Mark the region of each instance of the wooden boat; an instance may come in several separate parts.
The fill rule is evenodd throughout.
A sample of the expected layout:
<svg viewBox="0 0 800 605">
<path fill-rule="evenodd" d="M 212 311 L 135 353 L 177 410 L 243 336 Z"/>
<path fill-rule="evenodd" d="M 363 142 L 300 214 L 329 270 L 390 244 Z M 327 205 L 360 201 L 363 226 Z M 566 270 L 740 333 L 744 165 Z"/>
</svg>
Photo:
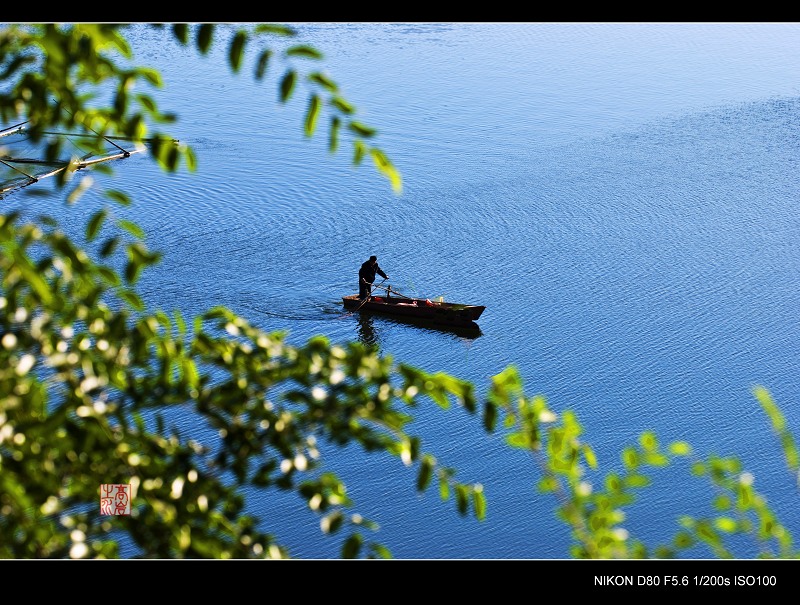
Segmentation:
<svg viewBox="0 0 800 605">
<path fill-rule="evenodd" d="M 345 309 L 353 311 L 376 313 L 382 313 L 399 317 L 413 318 L 433 324 L 447 326 L 458 326 L 473 327 L 484 311 L 485 306 L 461 304 L 441 301 L 434 301 L 424 298 L 409 297 L 392 290 L 390 286 L 386 288 L 386 296 L 371 296 L 365 299 L 360 299 L 358 295 L 349 295 L 342 298 Z M 380 285 L 373 288 L 382 288 Z"/>
</svg>

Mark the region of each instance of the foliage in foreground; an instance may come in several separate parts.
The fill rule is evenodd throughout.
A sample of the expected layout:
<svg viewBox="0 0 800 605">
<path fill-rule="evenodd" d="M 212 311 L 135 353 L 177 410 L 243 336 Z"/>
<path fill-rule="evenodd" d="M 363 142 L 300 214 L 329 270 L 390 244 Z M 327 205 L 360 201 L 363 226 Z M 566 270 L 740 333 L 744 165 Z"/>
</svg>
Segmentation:
<svg viewBox="0 0 800 605">
<path fill-rule="evenodd" d="M 450 375 L 426 373 L 353 343 L 341 347 L 316 336 L 300 349 L 284 344 L 281 333 L 266 334 L 225 308 L 214 308 L 188 326 L 178 314 L 136 312 L 133 282 L 143 267 L 157 261 L 143 254 L 128 261 L 139 265 L 123 280 L 109 266 L 96 263 L 47 220 L 23 225 L 11 214 L 0 222 L 2 296 L 0 307 L 0 557 L 118 557 L 119 532 L 125 533 L 144 557 L 175 558 L 289 557 L 277 537 L 262 532 L 256 519 L 245 513 L 242 487 L 296 492 L 325 532 L 342 535 L 341 557 L 390 557 L 390 549 L 364 537 L 375 525 L 352 510 L 345 486 L 333 472 L 318 473 L 325 447 L 355 444 L 366 452 L 385 451 L 417 469 L 416 489 L 426 491 L 435 478 L 442 500 L 453 500 L 460 514 L 484 518 L 486 502 L 481 484 L 457 483 L 454 470 L 439 465 L 434 454 L 423 450 L 420 440 L 406 431 L 412 408 L 429 399 L 446 409 L 454 402 L 475 414 L 479 413 L 473 385 Z M 715 519 L 686 518 L 672 545 L 650 551 L 624 528 L 624 509 L 650 481 L 644 469 L 669 464 L 671 457 L 690 454 L 687 444 L 675 443 L 664 452 L 654 434 L 643 434 L 638 444 L 622 453 L 625 472 L 607 474 L 600 490 L 593 487 L 586 474 L 597 467 L 592 448 L 581 439 L 581 426 L 570 411 L 558 418 L 542 397 L 526 398 L 513 366 L 495 376 L 481 410 L 486 431 L 494 431 L 499 420 L 510 446 L 529 450 L 540 464 L 540 491 L 557 496 L 557 515 L 572 529 L 573 558 L 671 558 L 700 540 L 718 557 L 735 557 L 725 546 L 726 534 L 752 534 L 765 557 L 795 557 L 790 532 L 777 520 L 736 459 L 713 459 L 695 462 L 694 473 L 707 476 L 719 491 L 714 501 L 721 514 Z M 97 501 L 100 483 L 132 484 L 132 516 L 101 516 Z M 797 451 L 781 415 L 764 389 L 756 391 L 782 442 L 789 468 L 798 471 Z M 197 416 L 198 436 L 187 437 L 168 427 L 171 410 Z"/>
<path fill-rule="evenodd" d="M 161 74 L 155 69 L 130 64 L 134 58 L 124 25 L 99 23 L 30 25 L 3 24 L 0 30 L 0 121 L 7 124 L 23 120 L 30 138 L 37 141 L 51 128 L 76 129 L 95 135 L 98 150 L 104 136 L 124 136 L 139 141 L 147 140 L 153 156 L 164 170 L 176 171 L 182 162 L 192 171 L 196 169 L 196 159 L 191 147 L 176 144 L 170 135 L 153 130 L 154 126 L 174 123 L 177 116 L 160 111 L 156 98 L 144 91 L 164 88 Z M 312 67 L 323 59 L 323 54 L 311 45 L 291 43 L 296 33 L 292 27 L 276 24 L 256 24 L 225 27 L 207 23 L 194 26 L 188 24 L 154 25 L 149 27 L 169 30 L 172 41 L 208 56 L 216 40 L 227 44 L 227 60 L 233 74 L 250 68 L 256 82 L 273 86 L 279 103 L 286 105 L 306 93 L 302 133 L 307 138 L 316 137 L 327 119 L 327 146 L 331 155 L 338 152 L 343 141 L 352 146 L 352 164 L 359 167 L 367 157 L 396 193 L 402 192 L 402 177 L 386 154 L 371 142 L 378 130 L 358 119 L 356 107 L 346 99 L 339 86 L 324 70 Z M 56 140 L 48 145 L 47 160 L 60 158 L 62 141 Z M 67 171 L 59 177 L 62 185 L 66 184 L 75 174 Z M 98 100 L 100 90 L 109 91 L 110 100 Z"/>
<path fill-rule="evenodd" d="M 366 452 L 387 452 L 416 471 L 413 489 L 424 492 L 436 484 L 441 499 L 465 515 L 485 518 L 487 501 L 480 483 L 463 483 L 406 429 L 415 408 L 432 400 L 444 409 L 455 403 L 482 420 L 486 432 L 502 432 L 510 447 L 530 452 L 540 471 L 539 491 L 555 497 L 556 513 L 571 533 L 574 558 L 668 558 L 699 544 L 719 558 L 797 557 L 789 530 L 780 523 L 737 459 L 712 457 L 692 461 L 693 473 L 710 481 L 717 515 L 711 518 L 684 517 L 671 544 L 647 548 L 625 524 L 625 511 L 652 480 L 646 473 L 691 454 L 688 444 L 675 443 L 663 448 L 654 434 L 646 433 L 620 456 L 623 470 L 600 477 L 598 463 L 574 413 L 550 411 L 543 397 L 527 397 L 513 366 L 494 377 L 483 401 L 478 402 L 473 384 L 443 373 L 427 373 L 354 343 L 339 345 L 317 336 L 301 347 L 287 346 L 281 333 L 266 333 L 224 308 L 215 308 L 187 323 L 180 315 L 146 310 L 134 287 L 142 271 L 160 258 L 146 247 L 134 225 L 119 224 L 127 233 L 118 233 L 101 210 L 87 221 L 86 240 L 100 244 L 96 254 L 78 247 L 46 216 L 27 224 L 11 212 L 0 219 L 0 558 L 117 558 L 121 541 L 135 545 L 139 556 L 167 558 L 280 558 L 292 555 L 247 512 L 242 488 L 294 492 L 323 531 L 341 539 L 341 557 L 391 557 L 389 548 L 369 538 L 377 525 L 355 512 L 345 485 L 334 473 L 322 470 L 326 448 L 353 446 Z M 17 81 L 0 96 L 0 111 L 4 120 L 24 109 L 35 130 L 64 125 L 145 138 L 145 121 L 168 122 L 148 96 L 135 97 L 143 113 L 131 113 L 133 81 L 161 82 L 153 70 L 120 68 L 103 53 L 111 48 L 130 58 L 127 42 L 114 25 L 45 26 L 0 30 L 0 64 L 3 82 Z M 771 420 L 792 473 L 798 473 L 798 456 L 793 437 L 766 389 L 756 388 L 755 396 Z M 133 493 L 132 516 L 102 516 L 98 504 L 100 483 L 131 484 Z M 340 124 L 353 113 L 328 77 L 313 71 L 307 81 L 328 91 L 332 151 Z M 98 84 L 110 78 L 118 87 L 109 109 L 88 109 L 88 99 L 73 94 L 83 84 Z M 210 48 L 214 27 L 173 26 L 173 33 L 185 45 L 193 40 L 201 54 Z M 181 156 L 193 167 L 190 149 L 155 145 L 154 156 L 165 169 L 175 169 Z M 231 67 L 238 70 L 250 33 L 234 32 L 228 54 Z M 351 121 L 356 161 L 363 157 L 371 130 Z M 303 130 L 313 135 L 324 97 L 311 95 Z M 287 102 L 299 77 L 291 67 L 279 81 L 279 99 Z M 177 414 L 196 417 L 191 435 L 182 435 L 170 425 Z M 751 536 L 757 554 L 736 552 L 728 538 Z M 400 178 L 380 152 L 371 156 L 396 188 Z M 263 76 L 272 54 L 267 49 L 257 54 L 256 77 Z M 296 45 L 284 57 L 319 58 L 315 50 Z M 256 34 L 288 34 L 291 30 L 269 25 L 251 31 Z"/>
</svg>

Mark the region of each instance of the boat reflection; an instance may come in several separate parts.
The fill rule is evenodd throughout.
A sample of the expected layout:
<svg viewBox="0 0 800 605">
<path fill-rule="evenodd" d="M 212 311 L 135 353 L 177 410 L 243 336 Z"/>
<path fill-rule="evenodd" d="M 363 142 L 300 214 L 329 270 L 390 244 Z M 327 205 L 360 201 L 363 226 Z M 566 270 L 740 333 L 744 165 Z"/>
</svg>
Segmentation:
<svg viewBox="0 0 800 605">
<path fill-rule="evenodd" d="M 358 329 L 358 338 L 360 342 L 367 346 L 379 347 L 380 344 L 374 328 L 373 319 L 371 315 L 367 313 L 357 313 Z"/>
<path fill-rule="evenodd" d="M 465 325 L 453 326 L 433 323 L 428 320 L 410 317 L 389 316 L 385 314 L 362 312 L 357 313 L 358 329 L 358 338 L 364 345 L 380 347 L 380 324 L 385 323 L 401 325 L 413 325 L 422 329 L 440 333 L 443 332 L 452 334 L 461 338 L 472 340 L 482 336 L 482 331 L 476 322 Z"/>
</svg>

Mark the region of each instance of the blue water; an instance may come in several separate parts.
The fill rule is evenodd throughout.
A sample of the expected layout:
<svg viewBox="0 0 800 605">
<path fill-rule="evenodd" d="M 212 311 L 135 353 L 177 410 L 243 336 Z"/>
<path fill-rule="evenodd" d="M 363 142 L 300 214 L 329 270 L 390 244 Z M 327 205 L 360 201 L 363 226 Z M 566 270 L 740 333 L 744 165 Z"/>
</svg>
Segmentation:
<svg viewBox="0 0 800 605">
<path fill-rule="evenodd" d="M 133 208 L 114 210 L 145 227 L 150 245 L 164 252 L 163 264 L 144 275 L 141 291 L 150 304 L 192 316 L 214 305 L 225 304 L 267 330 L 289 330 L 289 342 L 300 344 L 313 335 L 377 343 L 382 353 L 432 371 L 445 371 L 474 382 L 480 394 L 508 363 L 519 367 L 528 395 L 543 394 L 556 412 L 575 411 L 604 473 L 621 470 L 619 451 L 653 429 L 663 442 L 687 440 L 699 455 L 740 456 L 779 517 L 798 535 L 798 488 L 750 388 L 761 383 L 770 389 L 796 435 L 800 433 L 798 353 L 800 338 L 798 171 L 800 140 L 800 23 L 310 23 L 296 24 L 301 38 L 325 52 L 324 65 L 403 174 L 405 188 L 399 197 L 371 167 L 351 168 L 349 150 L 330 158 L 324 135 L 310 141 L 301 136 L 305 92 L 285 107 L 276 102 L 278 68 L 266 84 L 231 75 L 222 49 L 205 60 L 169 44 L 164 34 L 134 31 L 136 59 L 162 70 L 167 87 L 156 95 L 163 107 L 180 115 L 172 134 L 196 148 L 199 173 L 165 176 L 145 157 L 133 157 L 118 166 L 115 184 L 135 196 Z M 457 409 L 444 412 L 431 405 L 417 409 L 413 428 L 443 464 L 457 468 L 459 480 L 483 483 L 489 510 L 485 522 L 458 516 L 453 503 L 414 493 L 415 473 L 393 458 L 325 448 L 326 469 L 340 473 L 359 512 L 381 524 L 374 536 L 400 558 L 569 558 L 570 530 L 555 517 L 555 500 L 536 491 L 536 461 L 484 433 L 477 418 Z M 376 318 L 342 317 L 340 297 L 355 292 L 358 265 L 374 253 L 395 287 L 406 293 L 485 305 L 478 338 L 465 337 Z M 625 529 L 650 546 L 667 543 L 678 530 L 678 515 L 712 516 L 713 489 L 681 464 L 653 473 L 654 483 L 626 513 Z M 337 557 L 338 542 L 321 536 L 316 517 L 292 496 L 251 492 L 248 505 L 297 557 Z M 76 208 L 47 208 L 78 230 L 93 207 L 91 198 Z M 21 194 L 12 198 L 39 210 L 45 204 Z M 686 556 L 711 557 L 700 547 Z"/>
</svg>

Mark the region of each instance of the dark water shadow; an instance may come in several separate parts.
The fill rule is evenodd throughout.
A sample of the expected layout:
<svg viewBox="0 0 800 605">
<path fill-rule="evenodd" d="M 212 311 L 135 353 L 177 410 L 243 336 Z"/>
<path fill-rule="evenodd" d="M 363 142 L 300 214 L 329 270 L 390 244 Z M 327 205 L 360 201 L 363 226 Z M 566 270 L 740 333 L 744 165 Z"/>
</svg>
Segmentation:
<svg viewBox="0 0 800 605">
<path fill-rule="evenodd" d="M 359 340 L 366 345 L 380 346 L 380 323 L 393 323 L 399 325 L 413 325 L 420 329 L 438 333 L 448 333 L 466 339 L 473 340 L 483 335 L 478 323 L 472 322 L 466 325 L 454 326 L 433 323 L 429 320 L 409 317 L 401 317 L 376 313 L 362 312 L 357 313 L 359 326 L 358 331 Z"/>
<path fill-rule="evenodd" d="M 373 319 L 371 315 L 366 313 L 357 313 L 358 329 L 358 338 L 360 342 L 367 346 L 380 348 L 380 344 L 378 336 L 376 333 Z"/>
</svg>

